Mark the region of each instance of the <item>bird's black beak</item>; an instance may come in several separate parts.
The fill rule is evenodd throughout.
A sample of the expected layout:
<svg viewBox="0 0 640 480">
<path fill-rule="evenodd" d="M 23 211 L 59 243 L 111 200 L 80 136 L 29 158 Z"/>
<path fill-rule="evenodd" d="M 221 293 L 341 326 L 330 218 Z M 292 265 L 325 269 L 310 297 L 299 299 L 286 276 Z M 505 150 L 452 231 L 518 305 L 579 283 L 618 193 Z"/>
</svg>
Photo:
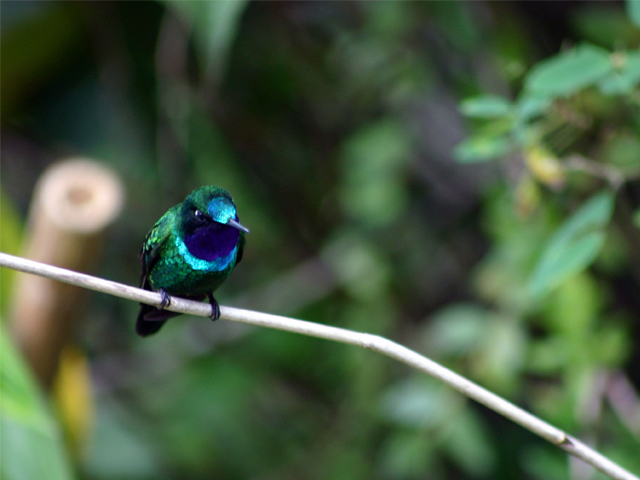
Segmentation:
<svg viewBox="0 0 640 480">
<path fill-rule="evenodd" d="M 249 229 L 245 227 L 238 222 L 232 219 L 230 219 L 225 223 L 230 226 L 246 233 L 249 233 Z"/>
</svg>

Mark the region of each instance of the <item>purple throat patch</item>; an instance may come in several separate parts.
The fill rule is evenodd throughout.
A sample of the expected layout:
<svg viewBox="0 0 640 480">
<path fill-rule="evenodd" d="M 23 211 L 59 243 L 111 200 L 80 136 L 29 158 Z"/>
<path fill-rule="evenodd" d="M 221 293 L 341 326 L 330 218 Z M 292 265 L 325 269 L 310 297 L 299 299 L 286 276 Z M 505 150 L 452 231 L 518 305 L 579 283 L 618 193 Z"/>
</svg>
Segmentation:
<svg viewBox="0 0 640 480">
<path fill-rule="evenodd" d="M 218 258 L 228 256 L 236 246 L 239 238 L 239 231 L 235 228 L 217 223 L 213 223 L 197 230 L 191 234 L 185 236 L 185 245 L 191 254 L 200 259 L 211 262 Z"/>
</svg>

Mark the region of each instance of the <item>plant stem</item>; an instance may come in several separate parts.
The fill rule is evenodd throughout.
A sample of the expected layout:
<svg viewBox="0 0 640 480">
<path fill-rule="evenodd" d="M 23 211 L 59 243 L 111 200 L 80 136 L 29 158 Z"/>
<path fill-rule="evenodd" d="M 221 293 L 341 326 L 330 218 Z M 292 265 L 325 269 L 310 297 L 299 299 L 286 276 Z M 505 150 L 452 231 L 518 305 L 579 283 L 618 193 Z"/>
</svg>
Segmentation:
<svg viewBox="0 0 640 480">
<path fill-rule="evenodd" d="M 639 478 L 608 459 L 581 442 L 528 412 L 446 368 L 408 348 L 383 337 L 271 314 L 221 306 L 221 319 L 288 331 L 296 333 L 353 345 L 369 349 L 397 360 L 440 380 L 466 396 L 473 399 L 509 419 L 587 463 L 614 480 L 640 480 Z M 44 264 L 0 252 L 0 266 L 56 280 L 80 287 L 159 307 L 161 301 L 160 294 L 80 273 Z M 206 317 L 210 316 L 210 308 L 208 304 L 172 297 L 171 304 L 166 309 L 177 312 Z"/>
</svg>

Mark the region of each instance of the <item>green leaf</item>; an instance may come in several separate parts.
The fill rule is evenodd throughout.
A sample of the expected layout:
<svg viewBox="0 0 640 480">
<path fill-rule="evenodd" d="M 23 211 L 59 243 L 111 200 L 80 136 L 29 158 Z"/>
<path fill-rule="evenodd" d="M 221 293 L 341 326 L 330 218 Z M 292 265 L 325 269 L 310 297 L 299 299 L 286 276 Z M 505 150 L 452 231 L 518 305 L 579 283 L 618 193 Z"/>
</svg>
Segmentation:
<svg viewBox="0 0 640 480">
<path fill-rule="evenodd" d="M 640 0 L 626 0 L 626 7 L 629 18 L 636 26 L 640 28 Z"/>
<path fill-rule="evenodd" d="M 599 87 L 602 92 L 607 95 L 622 95 L 631 93 L 633 89 L 633 85 L 629 83 L 626 79 L 617 74 L 607 78 L 600 83 Z"/>
<path fill-rule="evenodd" d="M 528 91 L 534 94 L 550 96 L 551 97 L 571 95 L 582 89 L 593 85 L 614 71 L 614 67 L 609 54 L 606 50 L 587 44 L 583 44 L 575 48 L 539 63 L 531 70 L 526 79 L 526 86 Z"/>
<path fill-rule="evenodd" d="M 488 313 L 486 309 L 478 305 L 463 303 L 458 303 L 444 308 L 432 316 L 429 327 L 426 332 L 425 339 L 430 350 L 439 354 L 452 355 L 462 355 L 467 354 L 477 349 L 479 341 L 486 329 Z"/>
<path fill-rule="evenodd" d="M 596 195 L 588 201 L 565 222 L 552 237 L 544 248 L 537 266 L 534 271 L 529 286 L 532 293 L 537 296 L 549 291 L 574 274 L 580 272 L 594 261 L 602 247 L 605 239 L 605 228 L 611 217 L 615 200 L 610 192 L 603 192 Z"/>
<path fill-rule="evenodd" d="M 634 51 L 632 52 L 626 52 L 625 55 L 623 74 L 627 76 L 629 80 L 636 83 L 640 81 L 640 51 Z"/>
<path fill-rule="evenodd" d="M 445 448 L 449 456 L 454 460 L 455 464 L 464 470 L 470 477 L 489 476 L 494 468 L 497 460 L 494 446 L 491 441 L 491 431 L 484 423 L 481 416 L 471 409 L 465 409 L 460 411 L 449 427 L 448 436 L 445 442 Z"/>
<path fill-rule="evenodd" d="M 618 54 L 622 66 L 615 71 L 600 82 L 599 87 L 603 93 L 611 95 L 624 94 L 629 94 L 640 82 L 640 52 L 623 52 Z"/>
<path fill-rule="evenodd" d="M 490 388 L 502 393 L 514 393 L 518 387 L 518 376 L 521 372 L 525 357 L 526 347 L 526 339 L 522 325 L 513 318 L 504 315 L 494 314 L 486 322 L 484 339 L 477 352 L 474 352 L 475 369 L 477 378 Z"/>
<path fill-rule="evenodd" d="M 411 156 L 412 146 L 404 125 L 392 118 L 382 118 L 376 122 L 363 127 L 349 136 L 344 145 L 342 153 L 343 163 L 343 183 L 340 193 L 340 198 L 345 210 L 354 217 L 372 226 L 382 226 L 395 220 L 404 209 L 407 202 L 407 195 L 404 183 L 404 170 Z"/>
<path fill-rule="evenodd" d="M 27 368 L 11 343 L 4 329 L 0 323 L 0 399 L 0 459 L 0 477 L 4 480 L 28 480 L 32 479 L 65 480 L 73 478 L 59 430 L 39 392 Z"/>
<path fill-rule="evenodd" d="M 632 222 L 635 227 L 639 229 L 640 229 L 640 209 L 639 209 L 635 211 L 632 216 Z"/>
<path fill-rule="evenodd" d="M 568 337 L 577 338 L 583 335 L 591 329 L 594 321 L 600 317 L 601 312 L 604 301 L 603 294 L 595 280 L 589 275 L 585 273 L 578 273 L 560 285 L 550 296 L 547 302 L 547 312 L 545 316 L 545 324 L 552 332 L 559 332 Z"/>
<path fill-rule="evenodd" d="M 511 147 L 507 137 L 503 136 L 491 136 L 479 134 L 468 138 L 459 143 L 454 149 L 453 156 L 458 162 L 466 164 L 484 162 L 495 160 L 508 153 Z"/>
<path fill-rule="evenodd" d="M 387 440 L 382 444 L 379 459 L 381 478 L 422 478 L 426 472 L 431 471 L 434 463 L 439 457 L 438 446 L 430 435 L 425 435 L 423 431 L 417 430 L 394 429 Z"/>
<path fill-rule="evenodd" d="M 380 413 L 384 419 L 393 424 L 409 428 L 433 428 L 444 423 L 455 414 L 460 405 L 452 391 L 444 388 L 430 379 L 424 379 L 420 377 L 412 377 L 388 388 L 381 399 L 380 406 Z"/>
<path fill-rule="evenodd" d="M 519 97 L 516 106 L 516 111 L 519 117 L 524 121 L 529 120 L 543 113 L 551 104 L 551 100 L 545 96 L 537 96 L 528 94 L 524 94 Z"/>
<path fill-rule="evenodd" d="M 21 217 L 17 208 L 14 204 L 11 198 L 6 195 L 6 191 L 0 191 L 0 251 L 15 255 L 19 254 L 22 243 L 23 226 Z M 9 301 L 12 284 L 16 272 L 10 269 L 2 268 L 0 271 L 0 312 L 5 312 Z"/>
<path fill-rule="evenodd" d="M 482 96 L 472 97 L 461 102 L 460 107 L 461 112 L 468 117 L 479 118 L 495 118 L 507 115 L 511 110 L 511 103 L 506 98 L 492 95 L 484 95 Z"/>
<path fill-rule="evenodd" d="M 633 337 L 628 330 L 621 326 L 614 323 L 610 325 L 608 324 L 595 331 L 592 337 L 593 345 L 591 350 L 595 361 L 598 365 L 609 367 L 613 369 L 618 367 L 629 359 L 629 355 L 633 350 Z"/>
</svg>

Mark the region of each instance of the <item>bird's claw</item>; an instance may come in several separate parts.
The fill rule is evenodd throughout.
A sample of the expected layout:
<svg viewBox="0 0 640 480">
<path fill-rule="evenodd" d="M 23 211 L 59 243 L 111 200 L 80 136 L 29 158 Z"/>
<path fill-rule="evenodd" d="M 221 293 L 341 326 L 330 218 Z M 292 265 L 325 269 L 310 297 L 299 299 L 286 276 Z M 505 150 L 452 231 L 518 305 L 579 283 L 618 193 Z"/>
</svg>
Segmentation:
<svg viewBox="0 0 640 480">
<path fill-rule="evenodd" d="M 161 310 L 171 305 L 171 298 L 167 292 L 163 289 L 160 289 L 161 301 L 161 302 L 158 308 Z"/>
<path fill-rule="evenodd" d="M 213 321 L 217 320 L 220 316 L 220 308 L 218 303 L 215 299 L 212 294 L 209 294 L 208 297 L 212 310 L 210 317 L 211 320 Z"/>
</svg>

